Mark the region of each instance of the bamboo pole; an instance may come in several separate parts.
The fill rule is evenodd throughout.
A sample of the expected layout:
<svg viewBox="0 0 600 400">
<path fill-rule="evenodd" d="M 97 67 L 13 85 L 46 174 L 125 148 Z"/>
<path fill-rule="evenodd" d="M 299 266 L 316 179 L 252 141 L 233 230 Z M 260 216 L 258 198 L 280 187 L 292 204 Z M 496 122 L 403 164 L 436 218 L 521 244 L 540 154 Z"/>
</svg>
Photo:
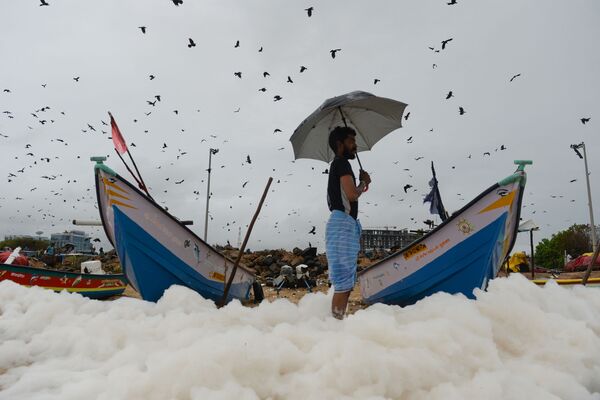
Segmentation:
<svg viewBox="0 0 600 400">
<path fill-rule="evenodd" d="M 237 269 L 242 257 L 251 232 L 253 228 L 255 222 L 259 214 L 273 179 L 271 176 L 268 181 L 256 211 L 252 219 L 247 231 L 242 245 L 239 250 L 237 258 L 235 262 L 230 276 L 224 289 L 223 298 L 216 304 L 219 308 L 223 307 L 227 303 L 227 299 L 231 285 L 232 285 Z"/>
</svg>

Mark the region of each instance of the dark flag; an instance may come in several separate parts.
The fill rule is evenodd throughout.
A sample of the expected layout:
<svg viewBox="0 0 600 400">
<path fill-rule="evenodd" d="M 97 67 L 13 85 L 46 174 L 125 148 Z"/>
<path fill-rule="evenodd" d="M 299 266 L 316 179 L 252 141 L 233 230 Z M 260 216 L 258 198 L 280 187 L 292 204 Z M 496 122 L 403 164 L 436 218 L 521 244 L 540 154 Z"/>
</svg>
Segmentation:
<svg viewBox="0 0 600 400">
<path fill-rule="evenodd" d="M 433 177 L 429 182 L 431 189 L 430 193 L 425 197 L 423 203 L 430 202 L 430 213 L 439 215 L 442 221 L 445 221 L 448 217 L 448 216 L 444 207 L 442 201 L 438 186 L 438 182 L 437 180 L 433 162 L 432 161 L 431 165 Z"/>
</svg>

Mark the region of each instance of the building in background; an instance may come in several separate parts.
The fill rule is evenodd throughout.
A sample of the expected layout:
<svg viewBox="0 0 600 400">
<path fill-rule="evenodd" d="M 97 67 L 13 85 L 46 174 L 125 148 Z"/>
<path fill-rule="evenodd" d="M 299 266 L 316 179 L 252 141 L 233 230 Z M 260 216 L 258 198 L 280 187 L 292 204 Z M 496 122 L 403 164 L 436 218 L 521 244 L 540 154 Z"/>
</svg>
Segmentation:
<svg viewBox="0 0 600 400">
<path fill-rule="evenodd" d="M 91 237 L 86 234 L 85 232 L 77 230 L 72 230 L 70 231 L 66 231 L 62 233 L 55 233 L 51 234 L 51 241 L 55 247 L 55 248 L 59 248 L 63 247 L 67 244 L 71 244 L 75 247 L 74 250 L 75 252 L 84 253 L 93 253 L 93 247 L 91 241 Z"/>
<path fill-rule="evenodd" d="M 360 241 L 361 251 L 365 251 L 377 249 L 382 249 L 387 250 L 394 249 L 398 250 L 404 248 L 417 239 L 423 236 L 424 232 L 420 231 L 410 231 L 407 229 L 395 230 L 397 229 L 389 229 L 394 227 L 384 227 L 380 228 L 371 228 L 363 229 Z"/>
</svg>

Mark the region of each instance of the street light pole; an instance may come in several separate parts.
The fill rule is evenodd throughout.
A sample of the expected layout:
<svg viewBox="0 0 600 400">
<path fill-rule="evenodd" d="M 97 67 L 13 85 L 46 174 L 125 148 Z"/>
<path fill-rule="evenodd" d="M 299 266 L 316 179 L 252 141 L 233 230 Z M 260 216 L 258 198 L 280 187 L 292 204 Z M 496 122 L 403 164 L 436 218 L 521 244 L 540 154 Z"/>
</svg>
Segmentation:
<svg viewBox="0 0 600 400">
<path fill-rule="evenodd" d="M 207 242 L 208 221 L 209 213 L 210 188 L 211 168 L 212 155 L 217 153 L 219 149 L 214 149 L 210 148 L 209 151 L 209 165 L 208 169 L 207 194 L 206 207 L 205 218 L 204 237 L 204 241 Z"/>
<path fill-rule="evenodd" d="M 590 216 L 591 230 L 592 243 L 592 247 L 594 254 L 596 251 L 597 244 L 596 233 L 596 229 L 594 221 L 592 202 L 590 183 L 589 176 L 587 158 L 585 143 L 582 141 L 581 145 L 583 149 L 585 169 L 587 187 L 588 199 L 588 203 Z"/>
<path fill-rule="evenodd" d="M 585 143 L 581 142 L 580 144 L 576 145 L 571 145 L 571 148 L 576 152 L 579 157 L 584 159 L 585 170 L 587 189 L 589 210 L 591 227 L 590 225 L 592 244 L 592 251 L 595 252 L 598 245 L 596 237 L 596 232 L 594 220 L 593 211 L 591 192 L 588 167 L 586 150 Z M 578 152 L 579 147 L 583 149 L 583 156 Z"/>
</svg>

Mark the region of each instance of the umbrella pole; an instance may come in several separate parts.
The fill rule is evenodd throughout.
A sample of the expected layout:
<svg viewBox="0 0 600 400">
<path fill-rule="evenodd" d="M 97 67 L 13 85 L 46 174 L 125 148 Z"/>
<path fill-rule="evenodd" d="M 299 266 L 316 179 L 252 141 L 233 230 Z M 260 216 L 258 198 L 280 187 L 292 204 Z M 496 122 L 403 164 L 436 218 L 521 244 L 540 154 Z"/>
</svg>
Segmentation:
<svg viewBox="0 0 600 400">
<path fill-rule="evenodd" d="M 357 152 L 356 154 L 356 158 L 359 164 L 359 167 L 362 172 L 363 168 Z"/>
<path fill-rule="evenodd" d="M 338 107 L 341 117 L 345 127 L 348 127 L 345 116 L 344 115 L 342 111 L 341 107 Z M 359 164 L 360 171 L 361 170 L 363 170 L 363 168 L 357 151 L 356 156 L 356 158 Z"/>
</svg>

